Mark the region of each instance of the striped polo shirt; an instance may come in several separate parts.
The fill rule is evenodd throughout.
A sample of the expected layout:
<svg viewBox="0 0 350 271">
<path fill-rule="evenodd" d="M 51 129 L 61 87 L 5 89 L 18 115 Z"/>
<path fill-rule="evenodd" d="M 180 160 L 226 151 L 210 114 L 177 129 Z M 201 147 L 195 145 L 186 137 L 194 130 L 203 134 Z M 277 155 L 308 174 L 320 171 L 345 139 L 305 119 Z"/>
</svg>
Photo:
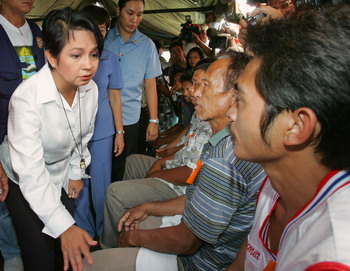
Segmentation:
<svg viewBox="0 0 350 271">
<path fill-rule="evenodd" d="M 261 165 L 241 160 L 236 157 L 233 152 L 234 148 L 228 127 L 218 133 L 212 136 L 204 146 L 201 158 L 203 166 L 193 185 L 188 186 L 186 192 L 187 198 L 185 210 L 182 218 L 187 227 L 199 238 L 205 242 L 198 252 L 190 256 L 179 256 L 184 266 L 185 270 L 223 270 L 229 266 L 234 260 L 243 241 L 252 226 L 256 205 L 256 201 L 257 193 L 265 176 L 265 173 Z"/>
</svg>

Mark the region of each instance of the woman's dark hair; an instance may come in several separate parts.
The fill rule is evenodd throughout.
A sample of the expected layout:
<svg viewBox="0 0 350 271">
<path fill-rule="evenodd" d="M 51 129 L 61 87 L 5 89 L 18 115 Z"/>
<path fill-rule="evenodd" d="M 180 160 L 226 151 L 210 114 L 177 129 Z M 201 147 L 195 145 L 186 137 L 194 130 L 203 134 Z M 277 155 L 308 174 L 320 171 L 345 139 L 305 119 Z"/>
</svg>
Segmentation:
<svg viewBox="0 0 350 271">
<path fill-rule="evenodd" d="M 111 20 L 107 10 L 104 7 L 93 4 L 91 4 L 86 6 L 80 11 L 88 15 L 90 19 L 91 19 L 98 25 L 102 25 L 102 24 L 106 25 L 108 31 L 108 28 L 109 30 L 111 24 Z"/>
<path fill-rule="evenodd" d="M 134 1 L 142 1 L 145 7 L 145 0 L 119 0 L 118 5 L 118 6 L 121 11 L 123 7 L 124 8 L 127 2 Z"/>
<path fill-rule="evenodd" d="M 199 55 L 201 61 L 204 57 L 205 57 L 203 52 L 201 48 L 197 47 L 192 47 L 194 48 L 191 48 L 188 52 L 186 56 L 186 68 L 189 69 L 193 69 L 189 64 L 189 57 L 192 52 L 197 52 Z"/>
<path fill-rule="evenodd" d="M 97 46 L 100 54 L 102 52 L 104 43 L 103 38 L 97 25 L 84 14 L 80 12 L 75 11 L 69 7 L 59 10 L 54 10 L 49 13 L 44 19 L 42 27 L 42 33 L 43 39 L 45 46 L 45 50 L 49 50 L 51 55 L 57 58 L 68 41 L 70 37 L 70 32 L 77 30 L 87 30 L 92 32 L 96 40 Z M 52 68 L 50 64 L 50 68 Z"/>
<path fill-rule="evenodd" d="M 281 20 L 270 20 L 269 23 L 248 27 L 247 46 L 260 61 L 255 82 L 258 90 L 264 98 L 266 103 L 264 115 L 261 120 L 261 134 L 266 143 L 269 144 L 268 131 L 275 118 L 283 111 L 294 111 L 303 107 L 310 108 L 316 115 L 322 129 L 313 142 L 315 149 L 315 154 L 320 158 L 320 162 L 331 169 L 350 169 L 350 53 L 350 6 L 345 5 L 326 9 L 307 9 L 299 8 L 290 16 Z"/>
</svg>

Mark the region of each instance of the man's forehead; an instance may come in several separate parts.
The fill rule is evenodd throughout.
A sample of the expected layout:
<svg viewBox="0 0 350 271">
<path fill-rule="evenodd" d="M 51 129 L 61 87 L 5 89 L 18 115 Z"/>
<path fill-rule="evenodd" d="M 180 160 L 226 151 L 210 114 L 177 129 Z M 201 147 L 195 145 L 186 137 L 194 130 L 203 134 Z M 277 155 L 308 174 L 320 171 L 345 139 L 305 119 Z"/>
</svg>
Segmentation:
<svg viewBox="0 0 350 271">
<path fill-rule="evenodd" d="M 205 70 L 201 69 L 197 70 L 194 72 L 194 73 L 192 78 L 195 79 L 202 78 L 205 73 Z"/>
<path fill-rule="evenodd" d="M 204 79 L 209 81 L 209 80 L 217 77 L 218 76 L 222 76 L 225 71 L 227 71 L 228 66 L 230 63 L 230 59 L 228 58 L 223 58 L 213 62 L 208 68 L 205 74 L 204 75 Z"/>
<path fill-rule="evenodd" d="M 171 48 L 170 52 L 176 52 L 178 50 L 182 50 L 182 47 L 179 45 L 175 45 Z"/>
</svg>

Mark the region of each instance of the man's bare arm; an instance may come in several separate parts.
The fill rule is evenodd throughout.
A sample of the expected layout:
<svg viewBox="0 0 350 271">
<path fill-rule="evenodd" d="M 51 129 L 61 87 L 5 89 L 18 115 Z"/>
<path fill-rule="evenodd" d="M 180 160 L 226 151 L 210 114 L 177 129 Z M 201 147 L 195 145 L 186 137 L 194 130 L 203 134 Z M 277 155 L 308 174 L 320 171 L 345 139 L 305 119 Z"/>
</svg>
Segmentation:
<svg viewBox="0 0 350 271">
<path fill-rule="evenodd" d="M 164 201 L 150 202 L 138 205 L 126 211 L 122 218 L 120 220 L 118 226 L 118 231 L 122 231 L 122 229 L 128 231 L 132 230 L 139 229 L 139 224 L 150 216 L 170 216 L 179 215 L 183 213 L 185 206 L 186 199 L 185 195 L 168 200 Z"/>
<path fill-rule="evenodd" d="M 226 270 L 227 271 L 244 271 L 244 265 L 246 252 L 247 246 L 247 237 L 242 244 L 239 252 L 235 260 Z"/>
<path fill-rule="evenodd" d="M 185 166 L 181 166 L 176 168 L 154 171 L 146 177 L 155 178 L 160 178 L 169 182 L 176 185 L 187 185 L 186 181 L 191 174 L 193 170 L 189 167 Z"/>
<path fill-rule="evenodd" d="M 173 254 L 177 254 L 190 255 L 196 253 L 200 248 L 204 242 L 191 232 L 182 221 L 178 226 L 174 226 L 168 227 L 149 230 L 138 230 L 125 232 L 120 235 L 119 242 L 119 246 L 124 247 L 131 246 L 144 247 L 157 252 Z"/>
</svg>

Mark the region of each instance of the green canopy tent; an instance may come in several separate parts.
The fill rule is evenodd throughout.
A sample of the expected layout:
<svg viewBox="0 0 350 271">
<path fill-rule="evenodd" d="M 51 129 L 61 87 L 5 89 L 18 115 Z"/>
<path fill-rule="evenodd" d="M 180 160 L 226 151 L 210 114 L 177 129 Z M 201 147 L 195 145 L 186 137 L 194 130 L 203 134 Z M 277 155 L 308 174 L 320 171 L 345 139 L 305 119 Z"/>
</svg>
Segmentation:
<svg viewBox="0 0 350 271">
<path fill-rule="evenodd" d="M 165 44 L 169 44 L 171 39 L 179 34 L 181 30 L 181 24 L 186 22 L 185 16 L 190 15 L 194 24 L 200 24 L 209 23 L 226 13 L 231 13 L 237 9 L 234 0 L 201 0 L 146 0 L 144 19 L 138 29 L 151 38 L 160 40 Z M 69 6 L 74 9 L 80 9 L 86 5 L 98 2 L 104 6 L 109 12 L 111 17 L 115 16 L 118 0 L 36 0 L 34 7 L 28 18 L 35 20 L 39 25 L 44 16 L 53 9 L 60 9 Z"/>
</svg>

